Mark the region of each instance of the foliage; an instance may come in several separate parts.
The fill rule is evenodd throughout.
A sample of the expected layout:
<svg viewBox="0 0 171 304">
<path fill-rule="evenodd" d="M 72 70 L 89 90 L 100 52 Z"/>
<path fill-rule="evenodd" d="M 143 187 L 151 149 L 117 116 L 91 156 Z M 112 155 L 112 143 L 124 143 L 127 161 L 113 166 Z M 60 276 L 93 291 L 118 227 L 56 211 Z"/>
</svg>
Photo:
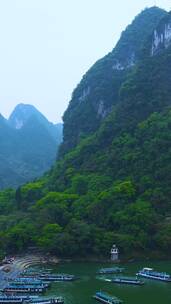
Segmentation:
<svg viewBox="0 0 171 304">
<path fill-rule="evenodd" d="M 170 258 L 171 246 L 171 161 L 170 157 L 171 151 L 171 47 L 163 50 L 153 57 L 147 56 L 146 52 L 142 55 L 138 47 L 140 40 L 144 43 L 149 30 L 157 23 L 156 12 L 160 20 L 163 11 L 155 11 L 154 18 L 150 18 L 153 10 L 149 10 L 150 21 L 148 30 L 143 26 L 143 37 L 137 33 L 139 26 L 146 24 L 147 20 L 141 19 L 135 19 L 134 28 L 129 26 L 114 52 L 119 48 L 119 58 L 125 55 L 122 43 L 128 47 L 134 36 L 138 42 L 134 44 L 139 58 L 131 72 L 124 74 L 125 81 L 116 80 L 120 83 L 113 88 L 115 82 L 111 82 L 111 73 L 107 74 L 106 64 L 111 65 L 111 55 L 101 60 L 89 71 L 73 94 L 73 98 L 65 117 L 66 121 L 64 143 L 66 150 L 78 142 L 77 146 L 58 160 L 50 172 L 41 179 L 20 187 L 16 191 L 8 190 L 0 193 L 0 226 L 1 230 L 0 241 L 2 252 L 15 252 L 26 250 L 28 246 L 33 245 L 45 251 L 62 256 L 76 257 L 85 256 L 108 256 L 112 243 L 117 243 L 123 256 L 146 256 L 155 251 Z M 99 100 L 99 96 L 106 97 L 105 101 L 114 106 L 112 111 L 102 122 L 95 119 L 94 102 Z M 90 82 L 92 84 L 90 96 L 86 99 L 87 108 L 83 108 L 83 103 L 78 103 L 81 93 Z M 82 132 L 81 139 L 77 132 Z M 146 19 L 145 11 L 142 17 Z M 71 142 L 66 140 L 71 136 Z M 113 95 L 117 95 L 116 100 Z M 76 124 L 77 128 L 73 130 Z"/>
<path fill-rule="evenodd" d="M 152 7 L 141 12 L 126 29 L 122 34 L 121 37 L 113 50 L 103 58 L 97 61 L 84 76 L 83 78 L 72 94 L 72 98 L 63 118 L 64 122 L 64 140 L 60 150 L 60 154 L 67 152 L 83 139 L 97 130 L 102 121 L 111 111 L 114 105 L 117 105 L 119 101 L 119 95 L 121 87 L 132 69 L 134 63 L 137 63 L 142 56 L 142 51 L 148 38 L 160 21 L 167 13 L 163 10 L 156 7 Z"/>
</svg>

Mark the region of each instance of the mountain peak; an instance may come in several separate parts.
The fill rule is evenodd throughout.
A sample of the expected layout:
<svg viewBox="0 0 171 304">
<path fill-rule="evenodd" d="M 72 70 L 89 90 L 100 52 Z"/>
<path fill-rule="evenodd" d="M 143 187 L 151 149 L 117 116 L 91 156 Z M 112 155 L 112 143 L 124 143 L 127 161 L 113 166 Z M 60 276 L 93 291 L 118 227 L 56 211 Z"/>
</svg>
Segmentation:
<svg viewBox="0 0 171 304">
<path fill-rule="evenodd" d="M 21 103 L 15 107 L 8 120 L 9 124 L 14 128 L 17 129 L 21 129 L 28 121 L 32 116 L 37 117 L 37 119 L 42 121 L 47 121 L 47 120 L 44 115 L 39 112 L 33 105 Z"/>
<path fill-rule="evenodd" d="M 129 68 L 133 66 L 137 61 L 141 55 L 142 48 L 147 40 L 148 36 L 150 36 L 155 28 L 163 17 L 167 15 L 167 12 L 162 9 L 156 6 L 152 6 L 154 7 L 146 8 L 139 13 L 134 19 L 131 24 L 130 23 L 122 33 L 120 38 L 113 51 L 113 55 L 115 58 L 115 64 L 112 69 L 124 70 L 125 68 Z"/>
<path fill-rule="evenodd" d="M 17 105 L 7 121 L 0 113 L 0 142 L 1 146 L 0 155 L 0 189 L 7 187 L 15 187 L 29 180 L 31 180 L 41 175 L 45 172 L 50 169 L 51 165 L 55 161 L 58 148 L 62 140 L 62 125 L 56 125 L 50 122 L 32 105 L 22 103 Z"/>
</svg>

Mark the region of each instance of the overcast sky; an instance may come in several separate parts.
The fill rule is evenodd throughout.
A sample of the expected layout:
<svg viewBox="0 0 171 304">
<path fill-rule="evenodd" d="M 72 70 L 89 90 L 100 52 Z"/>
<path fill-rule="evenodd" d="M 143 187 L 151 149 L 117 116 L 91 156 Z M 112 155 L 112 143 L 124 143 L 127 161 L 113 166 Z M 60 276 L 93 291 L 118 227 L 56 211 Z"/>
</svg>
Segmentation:
<svg viewBox="0 0 171 304">
<path fill-rule="evenodd" d="M 50 121 L 59 122 L 69 102 L 73 90 L 80 80 L 83 75 L 95 61 L 111 51 L 119 38 L 122 31 L 143 8 L 156 5 L 171 11 L 171 0 L 96 0 L 0 0 L 0 111 L 6 118 L 18 103 L 27 103 L 35 105 Z"/>
</svg>

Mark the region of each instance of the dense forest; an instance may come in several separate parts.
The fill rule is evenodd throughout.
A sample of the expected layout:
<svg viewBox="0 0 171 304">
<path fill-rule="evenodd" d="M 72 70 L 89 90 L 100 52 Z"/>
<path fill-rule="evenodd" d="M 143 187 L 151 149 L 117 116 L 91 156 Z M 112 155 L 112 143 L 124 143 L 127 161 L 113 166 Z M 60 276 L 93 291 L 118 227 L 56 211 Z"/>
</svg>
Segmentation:
<svg viewBox="0 0 171 304">
<path fill-rule="evenodd" d="M 104 96 L 111 98 L 110 110 L 106 108 L 106 114 L 96 123 L 93 117 L 98 116 L 99 112 L 95 107 L 91 118 L 94 123 L 83 135 L 76 133 L 75 126 L 79 127 L 82 119 L 82 127 L 86 126 L 86 118 L 89 113 L 91 101 L 93 106 L 94 98 L 81 103 L 79 93 L 78 100 L 71 100 L 69 107 L 64 117 L 64 143 L 61 149 L 60 156 L 52 169 L 40 179 L 17 188 L 17 190 L 8 189 L 0 193 L 0 233 L 1 255 L 8 253 L 22 252 L 30 246 L 36 246 L 44 252 L 49 252 L 64 257 L 107 257 L 111 246 L 114 242 L 119 246 L 121 254 L 126 258 L 151 257 L 155 258 L 162 257 L 169 258 L 171 253 L 171 96 L 171 33 L 164 30 L 171 27 L 171 15 L 155 7 L 143 11 L 133 22 L 122 35 L 120 40 L 113 52 L 120 55 L 119 59 L 124 69 L 119 69 L 119 87 L 106 71 L 106 57 L 99 62 L 89 71 L 73 94 L 73 98 L 82 90 L 82 96 L 86 96 L 87 78 L 93 73 L 93 82 L 97 79 L 96 88 L 93 94 L 103 92 Z M 131 48 L 132 43 L 130 31 L 136 33 L 135 37 L 138 47 L 142 43 L 135 60 L 129 67 L 122 59 L 120 45 L 124 36 L 123 50 L 127 41 Z M 140 35 L 142 27 L 142 21 L 147 30 L 141 40 Z M 112 84 L 117 92 L 117 98 L 111 94 Z M 73 118 L 77 114 L 79 119 L 70 126 Z M 100 82 L 99 78 L 102 73 L 105 81 Z M 69 132 L 72 137 L 70 143 L 68 140 Z M 155 44 L 155 55 L 152 51 Z M 121 82 L 120 73 L 124 76 Z M 101 99 L 95 99 L 97 104 Z M 158 34 L 157 45 L 155 38 Z M 78 115 L 82 110 L 82 116 Z"/>
</svg>

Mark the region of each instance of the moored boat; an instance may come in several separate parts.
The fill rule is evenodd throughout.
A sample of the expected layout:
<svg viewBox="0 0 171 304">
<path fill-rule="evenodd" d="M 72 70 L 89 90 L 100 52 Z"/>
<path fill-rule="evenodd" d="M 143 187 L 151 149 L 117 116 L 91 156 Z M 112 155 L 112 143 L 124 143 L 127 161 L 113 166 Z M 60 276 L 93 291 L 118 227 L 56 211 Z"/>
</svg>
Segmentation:
<svg viewBox="0 0 171 304">
<path fill-rule="evenodd" d="M 62 297 L 46 298 L 35 297 L 27 296 L 0 296 L 0 304 L 62 304 L 64 303 L 64 299 Z"/>
<path fill-rule="evenodd" d="M 16 279 L 15 280 L 10 282 L 10 285 L 29 285 L 36 286 L 40 286 L 44 288 L 48 288 L 49 284 L 50 283 L 46 283 L 40 280 L 36 280 L 32 279 L 34 280 L 26 279 L 24 280 Z"/>
<path fill-rule="evenodd" d="M 48 283 L 44 281 L 44 282 L 40 280 L 33 279 L 27 278 L 22 278 L 20 279 L 19 278 L 15 279 L 16 280 L 10 282 L 10 284 L 11 286 L 16 285 L 31 285 L 37 287 L 35 286 L 40 286 L 46 289 L 47 288 L 49 287 L 49 283 Z"/>
<path fill-rule="evenodd" d="M 64 303 L 64 299 L 61 297 L 56 297 L 52 298 L 36 298 L 31 300 L 31 304 L 62 304 Z"/>
<path fill-rule="evenodd" d="M 119 284 L 123 284 L 138 285 L 144 285 L 144 282 L 140 280 L 137 278 L 133 278 L 119 277 L 115 277 L 117 278 L 107 279 L 105 280 L 108 281 L 109 281 L 113 283 Z"/>
<path fill-rule="evenodd" d="M 103 292 L 99 291 L 100 292 L 96 292 L 96 294 L 92 297 L 95 299 L 98 301 L 99 301 L 106 304 L 118 304 L 122 303 L 122 301 L 116 297 L 111 296 Z"/>
<path fill-rule="evenodd" d="M 135 275 L 140 276 L 148 279 L 152 279 L 166 282 L 171 282 L 171 275 L 164 272 L 158 272 L 153 270 L 153 268 L 148 268 L 146 267 L 139 271 L 137 271 L 139 272 Z"/>
<path fill-rule="evenodd" d="M 7 293 L 43 293 L 45 290 L 45 288 L 40 285 L 34 286 L 36 285 L 16 285 L 10 284 L 8 285 L 2 289 L 2 292 Z"/>
<path fill-rule="evenodd" d="M 124 268 L 118 267 L 113 267 L 111 268 L 101 268 L 98 272 L 98 274 L 109 274 L 120 273 L 124 271 Z"/>
<path fill-rule="evenodd" d="M 23 278 L 21 277 L 26 278 L 24 277 L 31 278 L 36 278 L 42 273 L 36 272 L 31 273 L 24 272 L 20 273 L 20 274 L 19 278 Z"/>
<path fill-rule="evenodd" d="M 37 269 L 38 270 L 34 269 L 27 269 L 22 272 L 20 274 L 21 277 L 25 277 L 26 276 L 32 278 L 36 277 L 42 274 L 47 275 L 49 274 L 50 276 L 50 272 L 48 269 L 48 271 Z"/>
<path fill-rule="evenodd" d="M 12 281 L 20 283 L 21 282 L 22 283 L 23 282 L 32 283 L 40 285 L 42 282 L 42 281 L 35 278 L 31 278 L 27 277 L 29 278 L 25 277 L 21 277 L 23 278 L 16 278 Z"/>
<path fill-rule="evenodd" d="M 26 303 L 29 299 L 28 297 L 24 297 L 12 296 L 1 295 L 0 298 L 0 304 L 21 304 L 25 302 Z"/>
<path fill-rule="evenodd" d="M 42 280 L 43 281 L 48 281 L 46 282 L 52 281 L 56 282 L 63 281 L 72 281 L 76 280 L 76 277 L 74 275 L 62 274 L 56 274 L 54 275 L 50 274 L 52 275 L 47 274 L 44 274 L 40 275 L 38 279 Z"/>
</svg>

